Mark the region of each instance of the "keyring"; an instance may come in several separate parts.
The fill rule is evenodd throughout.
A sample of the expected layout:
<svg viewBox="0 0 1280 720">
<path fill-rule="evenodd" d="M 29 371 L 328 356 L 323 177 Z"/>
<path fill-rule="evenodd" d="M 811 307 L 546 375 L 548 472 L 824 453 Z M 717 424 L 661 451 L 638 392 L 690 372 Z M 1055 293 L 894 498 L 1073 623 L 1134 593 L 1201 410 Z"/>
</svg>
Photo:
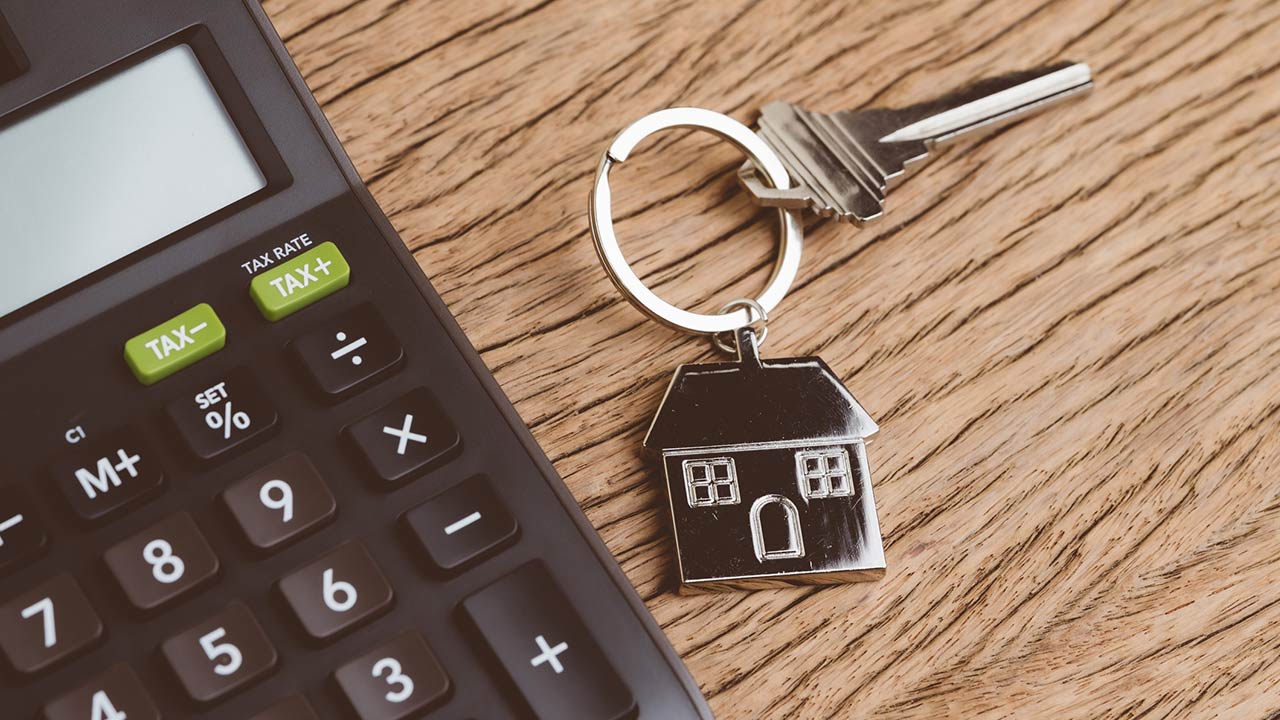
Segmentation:
<svg viewBox="0 0 1280 720">
<path fill-rule="evenodd" d="M 711 335 L 735 330 L 753 324 L 753 313 L 749 306 L 737 304 L 738 310 L 722 314 L 702 314 L 681 309 L 661 299 L 640 280 L 623 255 L 613 228 L 608 173 L 614 164 L 624 162 L 638 143 L 653 133 L 670 128 L 684 128 L 708 131 L 729 142 L 742 151 L 759 170 L 770 187 L 780 190 L 792 188 L 791 180 L 781 158 L 748 127 L 721 113 L 698 108 L 671 108 L 647 115 L 621 131 L 601 158 L 589 203 L 589 218 L 595 247 L 602 263 L 615 286 L 633 305 L 653 319 L 669 327 L 695 334 Z M 753 300 L 766 314 L 771 313 L 785 295 L 797 273 L 802 249 L 803 227 L 800 213 L 793 209 L 779 209 L 780 247 L 771 276 L 764 291 Z"/>
</svg>

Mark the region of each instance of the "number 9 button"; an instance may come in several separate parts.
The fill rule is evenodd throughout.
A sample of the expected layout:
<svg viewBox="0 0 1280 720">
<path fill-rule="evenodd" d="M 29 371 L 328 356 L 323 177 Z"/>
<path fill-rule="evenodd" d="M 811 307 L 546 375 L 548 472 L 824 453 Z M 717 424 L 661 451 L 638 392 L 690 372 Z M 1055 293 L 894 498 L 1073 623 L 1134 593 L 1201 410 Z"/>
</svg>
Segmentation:
<svg viewBox="0 0 1280 720">
<path fill-rule="evenodd" d="M 139 610 L 151 610 L 173 601 L 217 574 L 220 562 L 188 513 L 183 512 L 165 518 L 139 533 L 109 548 L 104 555 L 107 566 L 131 603 Z"/>
<path fill-rule="evenodd" d="M 261 551 L 272 551 L 322 526 L 334 517 L 336 510 L 335 500 L 311 461 L 303 453 L 293 453 L 275 461 L 235 483 L 224 492 L 223 500 L 250 544 Z"/>
<path fill-rule="evenodd" d="M 243 604 L 235 603 L 216 616 L 164 642 L 161 647 L 161 652 L 176 677 L 193 700 L 204 703 L 211 702 L 269 673 L 277 664 L 278 654 L 250 612 Z"/>
</svg>

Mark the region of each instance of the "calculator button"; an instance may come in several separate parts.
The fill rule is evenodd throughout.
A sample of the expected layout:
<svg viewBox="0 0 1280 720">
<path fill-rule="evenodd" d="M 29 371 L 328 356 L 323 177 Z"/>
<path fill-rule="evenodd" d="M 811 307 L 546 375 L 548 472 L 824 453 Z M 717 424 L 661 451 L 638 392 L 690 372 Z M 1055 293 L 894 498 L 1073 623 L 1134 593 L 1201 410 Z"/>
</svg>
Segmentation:
<svg viewBox="0 0 1280 720">
<path fill-rule="evenodd" d="M 71 576 L 63 573 L 39 584 L 0 606 L 0 647 L 12 667 L 20 672 L 30 674 L 39 672 L 88 648 L 103 636 L 103 624 L 79 586 Z"/>
<path fill-rule="evenodd" d="M 458 570 L 479 560 L 515 539 L 518 531 L 516 522 L 483 478 L 473 477 L 449 489 L 407 513 L 404 521 L 434 567 L 447 572 Z"/>
<path fill-rule="evenodd" d="M 163 474 L 156 455 L 143 435 L 136 428 L 125 428 L 107 435 L 101 440 L 69 454 L 51 466 L 54 482 L 76 516 L 84 520 L 97 521 L 105 519 L 157 492 L 163 483 Z"/>
<path fill-rule="evenodd" d="M 463 608 L 537 717 L 546 720 L 616 720 L 628 716 L 634 708 L 633 698 L 572 608 L 570 603 L 540 562 L 523 566 L 464 600 Z"/>
<path fill-rule="evenodd" d="M 413 716 L 444 700 L 450 692 L 450 681 L 438 660 L 418 633 L 409 632 L 386 643 L 339 668 L 334 675 L 338 686 L 361 720 L 399 720 Z"/>
<path fill-rule="evenodd" d="M 393 589 L 361 543 L 349 542 L 332 551 L 327 555 L 283 578 L 279 583 L 279 590 L 308 635 L 317 640 L 328 640 L 388 610 L 393 600 Z"/>
<path fill-rule="evenodd" d="M 293 453 L 271 463 L 230 486 L 223 494 L 223 499 L 247 540 L 259 550 L 272 550 L 317 529 L 332 519 L 336 512 L 336 501 L 311 462 L 303 453 Z"/>
<path fill-rule="evenodd" d="M 250 720 L 318 720 L 314 710 L 308 701 L 300 696 L 290 696 L 280 701 L 263 711 L 253 716 Z"/>
<path fill-rule="evenodd" d="M 170 602 L 217 575 L 220 563 L 189 514 L 183 512 L 167 517 L 141 532 L 109 548 L 103 556 L 109 570 L 133 606 L 141 610 L 150 610 Z"/>
<path fill-rule="evenodd" d="M 440 464 L 449 458 L 461 445 L 457 432 L 425 389 L 415 389 L 369 416 L 349 426 L 346 431 L 376 474 L 387 483 L 398 483 Z"/>
<path fill-rule="evenodd" d="M 15 485 L 0 488 L 0 573 L 10 570 L 35 558 L 45 547 L 47 540 L 45 527 L 37 514 L 29 496 L 23 489 Z"/>
<path fill-rule="evenodd" d="M 207 460 L 261 437 L 277 423 L 277 413 L 261 387 L 247 368 L 238 367 L 176 399 L 168 405 L 168 415 L 191 450 L 199 457 Z"/>
<path fill-rule="evenodd" d="M 250 296 L 266 320 L 275 322 L 347 286 L 350 279 L 350 267 L 336 246 L 331 242 L 325 242 L 293 259 L 254 277 L 250 286 Z"/>
<path fill-rule="evenodd" d="M 202 303 L 128 340 L 124 347 L 124 359 L 140 383 L 151 385 L 172 374 L 223 348 L 226 341 L 226 330 L 211 306 Z"/>
<path fill-rule="evenodd" d="M 160 720 L 160 714 L 133 671 L 123 664 L 116 664 L 89 682 L 49 703 L 44 710 L 45 720 Z"/>
<path fill-rule="evenodd" d="M 366 386 L 399 363 L 403 355 L 401 346 L 372 305 L 364 304 L 342 314 L 320 327 L 301 336 L 291 344 L 292 351 L 311 380 L 322 392 L 333 398 L 352 393 Z"/>
<path fill-rule="evenodd" d="M 242 603 L 234 603 L 214 617 L 164 642 L 161 646 L 161 654 L 191 699 L 202 703 L 213 702 L 270 673 L 277 664 L 278 655 L 250 611 Z"/>
</svg>

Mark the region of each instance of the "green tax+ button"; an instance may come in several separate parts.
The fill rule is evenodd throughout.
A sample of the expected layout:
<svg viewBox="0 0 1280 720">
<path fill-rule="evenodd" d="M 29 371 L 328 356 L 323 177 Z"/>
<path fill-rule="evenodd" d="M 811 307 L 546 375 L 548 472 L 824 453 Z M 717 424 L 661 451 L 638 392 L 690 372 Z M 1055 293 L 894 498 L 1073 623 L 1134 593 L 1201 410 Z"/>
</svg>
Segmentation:
<svg viewBox="0 0 1280 720">
<path fill-rule="evenodd" d="M 210 305 L 202 303 L 130 339 L 125 343 L 124 354 L 126 362 L 142 385 L 150 385 L 223 348 L 226 341 L 226 330 Z"/>
<path fill-rule="evenodd" d="M 271 321 L 277 321 L 330 294 L 347 286 L 350 278 L 350 268 L 337 247 L 331 242 L 326 242 L 278 267 L 254 277 L 250 286 L 251 297 L 265 318 Z"/>
</svg>

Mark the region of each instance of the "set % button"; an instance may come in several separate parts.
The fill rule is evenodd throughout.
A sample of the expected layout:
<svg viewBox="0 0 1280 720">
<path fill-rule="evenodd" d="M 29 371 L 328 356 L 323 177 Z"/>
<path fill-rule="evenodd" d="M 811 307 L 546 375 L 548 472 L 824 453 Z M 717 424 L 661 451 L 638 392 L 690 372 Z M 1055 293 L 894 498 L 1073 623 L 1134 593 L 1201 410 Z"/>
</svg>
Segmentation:
<svg viewBox="0 0 1280 720">
<path fill-rule="evenodd" d="M 169 404 L 168 413 L 175 427 L 193 453 L 204 459 L 211 459 L 260 437 L 277 424 L 277 413 L 247 367 L 239 367 L 230 371 L 221 379 L 178 398 Z"/>
</svg>

